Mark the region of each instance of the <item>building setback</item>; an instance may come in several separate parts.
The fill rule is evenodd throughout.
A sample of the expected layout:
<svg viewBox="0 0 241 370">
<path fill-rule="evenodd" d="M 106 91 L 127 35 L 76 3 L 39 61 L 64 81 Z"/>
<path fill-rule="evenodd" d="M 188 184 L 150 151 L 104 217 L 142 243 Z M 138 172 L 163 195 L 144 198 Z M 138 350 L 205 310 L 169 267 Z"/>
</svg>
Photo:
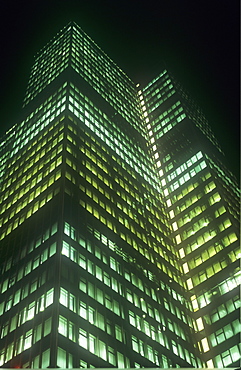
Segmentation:
<svg viewBox="0 0 241 370">
<path fill-rule="evenodd" d="M 225 164 L 224 156 L 201 111 L 166 69 L 144 88 L 135 85 L 123 71 L 74 23 L 69 23 L 37 55 L 31 71 L 22 113 L 23 119 L 7 132 L 0 142 L 1 161 L 0 168 L 0 243 L 1 261 L 0 310 L 1 316 L 0 367 L 63 368 L 110 367 L 126 368 L 150 367 L 237 367 L 240 359 L 239 336 L 239 256 L 239 191 L 235 180 Z"/>
</svg>

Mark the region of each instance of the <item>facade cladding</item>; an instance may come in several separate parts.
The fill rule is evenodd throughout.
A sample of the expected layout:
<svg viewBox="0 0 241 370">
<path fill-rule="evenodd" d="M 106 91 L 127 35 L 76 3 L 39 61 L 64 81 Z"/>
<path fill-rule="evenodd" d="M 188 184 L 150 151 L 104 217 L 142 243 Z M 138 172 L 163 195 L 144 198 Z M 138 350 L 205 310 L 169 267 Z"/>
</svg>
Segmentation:
<svg viewBox="0 0 241 370">
<path fill-rule="evenodd" d="M 1 296 L 0 309 L 1 314 L 0 367 L 42 368 L 53 367 L 67 368 L 108 367 L 128 368 L 151 367 L 237 367 L 240 359 L 239 338 L 239 289 L 240 272 L 238 262 L 240 256 L 238 214 L 239 193 L 234 178 L 224 165 L 223 155 L 201 111 L 166 70 L 143 89 L 135 85 L 99 47 L 74 23 L 70 23 L 38 53 L 32 69 L 24 102 L 24 119 L 9 130 L 1 140 L 0 199 Z"/>
</svg>

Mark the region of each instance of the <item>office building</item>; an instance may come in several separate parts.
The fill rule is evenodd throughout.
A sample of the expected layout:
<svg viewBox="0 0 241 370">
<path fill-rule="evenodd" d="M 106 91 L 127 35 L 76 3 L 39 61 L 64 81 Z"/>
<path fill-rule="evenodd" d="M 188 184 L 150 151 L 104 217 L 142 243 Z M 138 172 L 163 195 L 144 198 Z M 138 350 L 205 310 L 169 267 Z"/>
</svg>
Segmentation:
<svg viewBox="0 0 241 370">
<path fill-rule="evenodd" d="M 240 327 L 239 316 L 240 299 L 239 293 L 240 275 L 239 260 L 240 256 L 239 235 L 239 193 L 235 179 L 225 164 L 225 157 L 210 128 L 201 110 L 180 85 L 165 69 L 159 76 L 148 85 L 140 95 L 142 103 L 143 112 L 147 111 L 146 121 L 149 137 L 150 145 L 161 180 L 163 196 L 168 210 L 172 227 L 172 237 L 175 243 L 183 280 L 188 293 L 199 349 L 207 367 L 228 367 L 233 362 L 237 361 L 239 356 L 238 351 Z"/>
<path fill-rule="evenodd" d="M 0 199 L 1 299 L 0 306 L 1 318 L 0 367 L 44 368 L 51 367 L 69 368 L 104 367 L 132 368 L 145 367 L 218 367 L 237 366 L 240 356 L 238 345 L 238 310 L 239 306 L 238 285 L 238 191 L 234 179 L 223 163 L 223 155 L 202 113 L 166 70 L 144 88 L 138 86 L 74 23 L 69 23 L 37 55 L 31 71 L 24 101 L 21 121 L 11 128 L 1 140 Z"/>
</svg>

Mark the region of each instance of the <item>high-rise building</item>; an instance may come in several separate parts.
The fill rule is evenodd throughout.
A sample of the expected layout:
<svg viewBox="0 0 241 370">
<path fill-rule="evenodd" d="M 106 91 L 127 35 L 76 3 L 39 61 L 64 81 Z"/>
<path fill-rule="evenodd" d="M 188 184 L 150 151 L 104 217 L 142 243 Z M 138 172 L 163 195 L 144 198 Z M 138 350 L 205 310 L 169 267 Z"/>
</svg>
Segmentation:
<svg viewBox="0 0 241 370">
<path fill-rule="evenodd" d="M 239 195 L 234 178 L 226 168 L 222 152 L 200 110 L 165 69 L 145 89 L 135 85 L 130 79 L 75 23 L 70 23 L 38 53 L 31 71 L 22 113 L 23 119 L 8 131 L 1 141 L 0 200 L 1 302 L 0 367 L 44 368 L 127 367 L 237 367 L 240 358 L 238 309 L 240 304 L 238 289 L 239 270 L 238 265 L 238 207 Z"/>
</svg>

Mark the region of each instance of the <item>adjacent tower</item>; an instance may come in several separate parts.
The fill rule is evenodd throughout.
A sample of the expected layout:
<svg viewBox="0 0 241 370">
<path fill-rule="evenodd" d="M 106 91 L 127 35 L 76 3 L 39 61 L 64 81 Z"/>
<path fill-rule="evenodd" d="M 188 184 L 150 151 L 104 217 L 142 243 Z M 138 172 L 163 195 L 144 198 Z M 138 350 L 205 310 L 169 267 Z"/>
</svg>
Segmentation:
<svg viewBox="0 0 241 370">
<path fill-rule="evenodd" d="M 130 79 L 75 23 L 70 23 L 37 54 L 31 72 L 23 107 L 24 119 L 7 132 L 1 142 L 0 202 L 1 298 L 0 305 L 1 319 L 0 366 L 44 368 L 50 367 L 73 368 L 96 367 L 216 367 L 237 366 L 239 355 L 237 332 L 238 325 L 238 296 L 237 285 L 239 274 L 237 262 L 238 215 L 236 183 L 223 165 L 222 154 L 201 113 L 165 71 L 141 91 Z"/>
<path fill-rule="evenodd" d="M 142 102 L 143 112 L 147 112 L 146 121 L 151 148 L 161 180 L 163 196 L 169 213 L 172 230 L 172 239 L 176 246 L 182 277 L 189 299 L 190 308 L 194 322 L 198 347 L 207 366 L 220 368 L 229 366 L 239 358 L 239 335 L 240 331 L 239 310 L 240 305 L 239 288 L 241 277 L 239 265 L 240 254 L 239 235 L 239 193 L 236 180 L 227 168 L 224 155 L 208 124 L 201 110 L 189 95 L 165 68 L 160 75 L 139 93 Z"/>
</svg>

